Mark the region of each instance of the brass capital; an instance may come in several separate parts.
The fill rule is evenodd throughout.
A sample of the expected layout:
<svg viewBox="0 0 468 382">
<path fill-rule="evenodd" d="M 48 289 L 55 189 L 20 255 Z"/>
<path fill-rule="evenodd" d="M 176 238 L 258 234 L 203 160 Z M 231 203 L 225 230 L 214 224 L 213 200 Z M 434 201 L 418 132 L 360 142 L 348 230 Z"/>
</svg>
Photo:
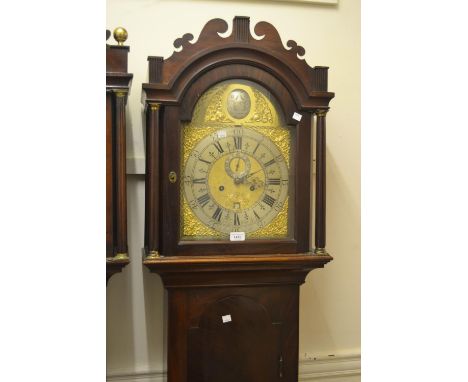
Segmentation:
<svg viewBox="0 0 468 382">
<path fill-rule="evenodd" d="M 151 251 L 150 250 L 146 258 L 147 259 L 155 259 L 161 257 L 158 251 L 154 250 Z"/>
<path fill-rule="evenodd" d="M 160 103 L 149 103 L 150 108 L 152 111 L 156 111 L 159 110 L 159 109 L 161 105 Z"/>
<path fill-rule="evenodd" d="M 118 253 L 114 256 L 114 260 L 128 260 L 129 258 L 127 253 Z"/>
<path fill-rule="evenodd" d="M 315 113 L 317 117 L 325 117 L 328 111 L 329 110 L 318 109 L 320 110 L 316 110 Z"/>
<path fill-rule="evenodd" d="M 322 256 L 327 255 L 328 255 L 327 250 L 326 252 L 325 248 L 315 248 L 314 253 L 316 255 Z"/>
<path fill-rule="evenodd" d="M 117 97 L 126 97 L 126 96 L 128 92 L 128 90 L 126 89 L 117 89 L 119 90 L 114 90 L 115 93 Z"/>
</svg>

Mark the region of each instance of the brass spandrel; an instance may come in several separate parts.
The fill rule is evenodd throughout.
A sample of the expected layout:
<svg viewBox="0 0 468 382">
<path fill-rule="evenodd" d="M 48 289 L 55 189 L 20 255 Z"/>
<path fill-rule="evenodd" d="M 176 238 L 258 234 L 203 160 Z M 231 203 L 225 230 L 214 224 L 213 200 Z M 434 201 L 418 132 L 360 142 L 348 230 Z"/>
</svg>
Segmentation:
<svg viewBox="0 0 468 382">
<path fill-rule="evenodd" d="M 288 234 L 288 199 L 286 200 L 283 207 L 275 218 L 271 223 L 264 227 L 258 230 L 251 233 L 247 234 L 247 238 L 253 239 L 262 238 L 271 238 L 286 237 Z"/>
<path fill-rule="evenodd" d="M 228 117 L 228 112 L 226 108 L 226 103 L 224 95 L 226 87 L 222 87 L 216 91 L 212 97 L 208 100 L 208 104 L 206 107 L 205 122 L 232 123 L 234 121 Z M 201 104 L 200 106 L 206 106 Z"/>
<path fill-rule="evenodd" d="M 252 125 L 248 124 L 243 126 L 246 128 L 249 128 L 258 132 L 266 136 L 278 147 L 286 162 L 289 168 L 290 158 L 290 132 L 288 129 L 281 126 L 264 126 Z"/>
<path fill-rule="evenodd" d="M 185 168 L 185 165 L 190 154 L 193 150 L 198 142 L 208 135 L 215 132 L 219 130 L 219 126 L 207 126 L 199 125 L 199 126 L 189 123 L 184 125 L 182 130 L 183 134 L 183 140 L 182 153 L 183 165 L 182 174 Z"/>
<path fill-rule="evenodd" d="M 272 124 L 274 123 L 272 108 L 274 111 L 274 107 L 268 102 L 266 98 L 262 93 L 255 89 L 253 89 L 253 93 L 255 98 L 255 108 L 252 116 L 250 117 L 249 122 L 265 123 Z"/>
<path fill-rule="evenodd" d="M 204 224 L 195 216 L 190 208 L 187 203 L 185 198 L 181 192 L 182 212 L 182 239 L 191 239 L 195 237 L 206 238 L 220 238 L 224 235 L 219 232 L 212 229 Z"/>
</svg>

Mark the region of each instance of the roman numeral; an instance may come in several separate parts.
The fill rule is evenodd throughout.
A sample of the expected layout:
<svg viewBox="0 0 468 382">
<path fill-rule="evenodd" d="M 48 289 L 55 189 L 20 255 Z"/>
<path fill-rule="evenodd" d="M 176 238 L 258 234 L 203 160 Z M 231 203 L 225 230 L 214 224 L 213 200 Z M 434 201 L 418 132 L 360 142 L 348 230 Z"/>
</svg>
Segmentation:
<svg viewBox="0 0 468 382">
<path fill-rule="evenodd" d="M 266 194 L 263 199 L 262 201 L 266 204 L 267 204 L 271 207 L 272 207 L 274 203 L 277 200 L 270 196 L 271 195 Z"/>
<path fill-rule="evenodd" d="M 208 161 L 201 158 L 199 158 L 199 160 L 209 165 L 212 163 Z"/>
<path fill-rule="evenodd" d="M 236 213 L 234 213 L 234 223 L 235 227 L 236 225 L 240 225 L 239 215 Z"/>
<path fill-rule="evenodd" d="M 280 178 L 271 178 L 267 179 L 266 183 L 269 185 L 280 185 Z"/>
<path fill-rule="evenodd" d="M 253 210 L 253 212 L 255 216 L 259 221 L 260 219 L 260 218 L 258 214 L 257 214 L 255 210 Z"/>
<path fill-rule="evenodd" d="M 233 137 L 234 141 L 235 149 L 237 150 L 241 150 L 242 148 L 242 136 L 235 136 Z"/>
<path fill-rule="evenodd" d="M 219 222 L 220 222 L 222 214 L 222 209 L 219 207 L 218 206 L 212 217 L 213 219 L 218 221 Z"/>
<path fill-rule="evenodd" d="M 197 198 L 198 203 L 203 207 L 210 201 L 210 197 L 207 192 L 206 194 L 203 195 Z"/>
<path fill-rule="evenodd" d="M 258 148 L 260 144 L 259 142 L 253 151 L 252 154 L 254 155 Z"/>
<path fill-rule="evenodd" d="M 206 182 L 206 178 L 195 178 L 197 179 L 192 179 L 192 182 L 195 184 L 204 184 Z"/>
<path fill-rule="evenodd" d="M 224 152 L 224 151 L 219 141 L 214 142 L 213 144 L 217 150 L 220 154 Z"/>
<path fill-rule="evenodd" d="M 273 164 L 274 162 L 275 164 L 275 159 L 273 159 L 264 164 L 265 167 L 267 167 Z"/>
</svg>

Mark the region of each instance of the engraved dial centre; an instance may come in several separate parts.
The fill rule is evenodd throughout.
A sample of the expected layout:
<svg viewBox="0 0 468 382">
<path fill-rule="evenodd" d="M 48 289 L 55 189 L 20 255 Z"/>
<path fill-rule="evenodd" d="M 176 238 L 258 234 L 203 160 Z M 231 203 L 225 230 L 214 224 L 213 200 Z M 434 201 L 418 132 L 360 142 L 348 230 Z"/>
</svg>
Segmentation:
<svg viewBox="0 0 468 382">
<path fill-rule="evenodd" d="M 227 210 L 235 211 L 249 209 L 256 203 L 263 193 L 263 187 L 257 187 L 252 191 L 250 189 L 253 179 L 249 179 L 248 175 L 251 168 L 255 171 L 259 171 L 255 175 L 255 179 L 259 185 L 264 183 L 265 174 L 261 165 L 256 159 L 245 154 L 238 153 L 238 154 L 224 156 L 214 162 L 208 177 L 208 188 L 215 202 Z"/>
</svg>

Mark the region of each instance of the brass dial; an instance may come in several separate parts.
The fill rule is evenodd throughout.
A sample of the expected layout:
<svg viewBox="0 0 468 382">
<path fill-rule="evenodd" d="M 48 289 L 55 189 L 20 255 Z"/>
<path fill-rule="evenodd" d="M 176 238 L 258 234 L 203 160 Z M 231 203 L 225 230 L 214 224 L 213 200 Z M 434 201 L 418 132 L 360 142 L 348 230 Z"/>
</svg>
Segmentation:
<svg viewBox="0 0 468 382">
<path fill-rule="evenodd" d="M 288 167 L 283 156 L 277 146 L 266 136 L 253 129 L 238 126 L 221 128 L 213 133 L 207 135 L 198 142 L 188 157 L 183 175 L 184 179 L 183 192 L 190 208 L 198 219 L 205 225 L 216 231 L 226 234 L 233 232 L 253 232 L 269 224 L 277 215 L 282 208 L 288 196 Z"/>
</svg>

